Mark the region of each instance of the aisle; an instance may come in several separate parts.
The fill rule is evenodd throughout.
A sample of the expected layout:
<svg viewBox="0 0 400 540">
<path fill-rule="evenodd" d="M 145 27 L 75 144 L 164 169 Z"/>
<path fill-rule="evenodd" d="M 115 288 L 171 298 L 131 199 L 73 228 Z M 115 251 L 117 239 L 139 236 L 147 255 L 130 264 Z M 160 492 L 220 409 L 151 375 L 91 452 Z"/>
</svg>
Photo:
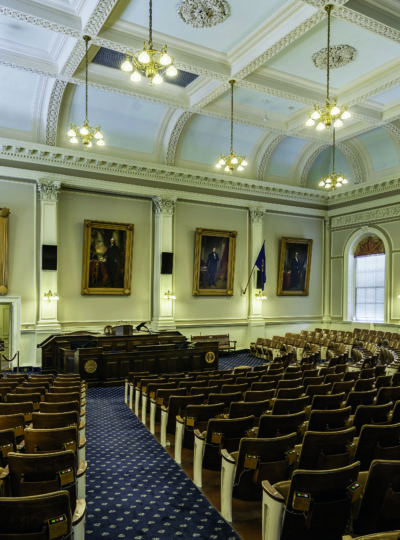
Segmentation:
<svg viewBox="0 0 400 540">
<path fill-rule="evenodd" d="M 210 504 L 188 477 L 124 403 L 124 387 L 89 389 L 87 394 L 86 417 L 86 431 L 87 443 L 86 456 L 88 463 L 86 495 L 87 507 L 86 536 L 89 540 L 107 537 L 114 539 L 125 538 L 132 540 L 168 540 L 172 538 L 188 538 L 226 540 L 238 540 L 239 536 Z"/>
</svg>

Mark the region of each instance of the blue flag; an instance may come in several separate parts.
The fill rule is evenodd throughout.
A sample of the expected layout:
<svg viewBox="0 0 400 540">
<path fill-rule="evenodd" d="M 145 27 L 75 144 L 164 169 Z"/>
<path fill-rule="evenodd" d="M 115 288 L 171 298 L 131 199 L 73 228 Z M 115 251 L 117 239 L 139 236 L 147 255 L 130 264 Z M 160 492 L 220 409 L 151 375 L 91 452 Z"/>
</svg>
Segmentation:
<svg viewBox="0 0 400 540">
<path fill-rule="evenodd" d="M 264 291 L 264 286 L 266 282 L 266 267 L 265 246 L 265 240 L 264 242 L 258 256 L 256 261 L 255 264 L 259 270 L 261 275 L 261 290 Z"/>
</svg>

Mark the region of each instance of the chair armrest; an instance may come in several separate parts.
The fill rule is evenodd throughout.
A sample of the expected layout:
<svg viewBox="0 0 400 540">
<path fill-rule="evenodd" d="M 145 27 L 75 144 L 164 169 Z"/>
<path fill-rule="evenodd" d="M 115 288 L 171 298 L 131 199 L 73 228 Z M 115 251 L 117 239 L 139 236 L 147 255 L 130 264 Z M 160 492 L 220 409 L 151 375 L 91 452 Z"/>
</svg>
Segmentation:
<svg viewBox="0 0 400 540">
<path fill-rule="evenodd" d="M 179 415 L 176 416 L 176 421 L 181 424 L 184 424 L 185 423 L 185 419 L 183 418 Z"/>
<path fill-rule="evenodd" d="M 85 437 L 81 437 L 79 440 L 79 444 L 78 447 L 80 448 L 84 448 L 86 445 L 86 439 Z"/>
<path fill-rule="evenodd" d="M 274 487 L 268 480 L 264 480 L 266 481 L 262 481 L 262 485 L 263 491 L 266 495 L 277 502 L 278 502 L 282 504 L 286 503 L 284 498 Z"/>
<path fill-rule="evenodd" d="M 161 411 L 168 413 L 166 412 L 168 412 L 168 408 L 164 405 L 161 406 Z"/>
<path fill-rule="evenodd" d="M 232 464 L 236 464 L 235 460 L 234 460 L 230 454 L 226 449 L 222 449 L 221 452 L 222 459 Z"/>
<path fill-rule="evenodd" d="M 72 524 L 73 526 L 77 526 L 83 519 L 85 515 L 86 511 L 86 504 L 85 500 L 81 499 L 77 499 L 76 501 L 76 505 L 74 513 L 72 517 Z"/>
<path fill-rule="evenodd" d="M 199 429 L 195 429 L 194 432 L 194 436 L 198 439 L 204 442 L 205 442 L 205 438 L 202 433 L 201 433 Z"/>
<path fill-rule="evenodd" d="M 79 478 L 85 474 L 87 469 L 87 461 L 85 460 L 81 460 L 79 463 L 79 467 L 77 471 L 77 478 Z"/>
</svg>

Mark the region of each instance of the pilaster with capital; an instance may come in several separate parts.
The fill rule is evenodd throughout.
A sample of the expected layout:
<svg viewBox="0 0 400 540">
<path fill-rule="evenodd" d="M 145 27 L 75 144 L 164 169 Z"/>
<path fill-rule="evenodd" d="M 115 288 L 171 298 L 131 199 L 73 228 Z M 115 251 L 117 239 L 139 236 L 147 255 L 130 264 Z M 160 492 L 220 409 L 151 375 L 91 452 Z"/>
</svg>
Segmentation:
<svg viewBox="0 0 400 540">
<path fill-rule="evenodd" d="M 330 322 L 331 318 L 331 217 L 324 217 L 324 268 L 323 277 L 324 297 L 323 322 Z"/>
<path fill-rule="evenodd" d="M 263 223 L 264 209 L 260 207 L 249 207 L 250 227 L 249 265 L 249 272 L 251 272 L 264 241 L 263 228 Z M 262 314 L 262 301 L 258 300 L 255 295 L 256 291 L 256 283 L 257 269 L 254 270 L 248 286 L 249 310 L 249 325 L 256 326 L 264 325 L 264 320 Z"/>
<path fill-rule="evenodd" d="M 161 262 L 162 252 L 173 252 L 174 244 L 173 246 L 174 224 L 176 199 L 161 196 L 153 197 L 154 231 L 154 243 L 153 262 L 154 266 L 153 293 L 153 306 L 152 327 L 155 331 L 176 329 L 174 317 L 174 300 L 163 298 L 165 292 L 169 291 L 174 292 L 173 288 L 174 284 L 173 274 L 165 274 L 161 275 Z"/>
<path fill-rule="evenodd" d="M 40 205 L 40 260 L 39 283 L 39 296 L 38 300 L 39 310 L 39 318 L 38 325 L 53 330 L 59 330 L 57 311 L 58 304 L 56 300 L 45 298 L 44 294 L 50 291 L 55 294 L 58 290 L 58 274 L 57 270 L 42 270 L 42 254 L 44 245 L 58 246 L 58 232 L 57 228 L 58 218 L 58 197 L 61 185 L 61 182 L 52 182 L 47 180 L 38 182 L 38 189 Z"/>
</svg>

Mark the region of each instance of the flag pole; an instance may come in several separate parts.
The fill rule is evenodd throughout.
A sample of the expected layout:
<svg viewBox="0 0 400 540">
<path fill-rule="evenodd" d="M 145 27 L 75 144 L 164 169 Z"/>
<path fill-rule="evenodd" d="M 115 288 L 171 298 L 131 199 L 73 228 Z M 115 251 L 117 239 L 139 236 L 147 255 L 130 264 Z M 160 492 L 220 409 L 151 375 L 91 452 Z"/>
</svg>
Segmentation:
<svg viewBox="0 0 400 540">
<path fill-rule="evenodd" d="M 254 264 L 252 270 L 248 279 L 248 281 L 244 290 L 242 293 L 243 295 L 246 294 L 247 289 L 252 275 L 254 271 L 254 269 L 256 265 L 257 264 Z"/>
</svg>

